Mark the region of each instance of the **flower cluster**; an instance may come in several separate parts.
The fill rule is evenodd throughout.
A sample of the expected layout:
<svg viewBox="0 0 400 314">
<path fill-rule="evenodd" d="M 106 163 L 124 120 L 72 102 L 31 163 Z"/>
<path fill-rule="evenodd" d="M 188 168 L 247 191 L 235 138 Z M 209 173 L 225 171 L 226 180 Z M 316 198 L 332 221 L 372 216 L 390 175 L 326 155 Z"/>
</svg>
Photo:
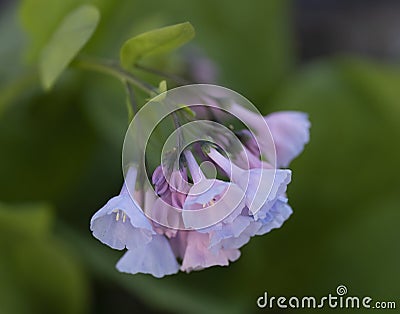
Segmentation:
<svg viewBox="0 0 400 314">
<path fill-rule="evenodd" d="M 291 180 L 291 170 L 285 169 L 294 158 L 299 155 L 308 141 L 310 124 L 305 113 L 285 111 L 268 115 L 261 120 L 255 117 L 255 113 L 239 106 L 232 106 L 232 113 L 242 118 L 252 128 L 236 132 L 236 137 L 240 140 L 247 159 L 247 167 L 234 162 L 218 145 L 205 144 L 186 146 L 178 158 L 177 167 L 173 168 L 163 165 L 157 166 L 151 177 L 153 190 L 144 190 L 137 184 L 138 167 L 131 166 L 125 176 L 125 181 L 120 194 L 112 199 L 93 216 L 90 227 L 95 237 L 112 248 L 120 250 L 128 249 L 116 265 L 119 271 L 133 274 L 138 273 L 148 273 L 158 277 L 183 271 L 188 272 L 217 265 L 225 266 L 241 257 L 239 249 L 249 241 L 251 237 L 268 233 L 273 229 L 281 227 L 292 213 L 286 195 L 287 186 Z M 257 139 L 253 136 L 253 131 L 257 133 L 261 123 L 267 124 L 273 141 L 263 140 L 262 136 Z M 200 165 L 205 161 L 212 164 L 220 175 L 216 178 L 208 178 Z"/>
</svg>

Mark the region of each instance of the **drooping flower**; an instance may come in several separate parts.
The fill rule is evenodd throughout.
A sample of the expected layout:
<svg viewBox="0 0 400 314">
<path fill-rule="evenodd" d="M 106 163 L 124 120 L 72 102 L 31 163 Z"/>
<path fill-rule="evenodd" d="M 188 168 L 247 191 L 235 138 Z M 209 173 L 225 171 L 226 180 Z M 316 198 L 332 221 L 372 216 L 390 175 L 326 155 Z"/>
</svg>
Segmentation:
<svg viewBox="0 0 400 314">
<path fill-rule="evenodd" d="M 91 223 L 90 227 L 94 236 L 104 243 L 115 249 L 121 250 L 127 248 L 128 250 L 116 265 L 119 271 L 133 274 L 140 273 L 149 273 L 156 277 L 160 277 L 175 273 L 179 270 L 179 266 L 168 242 L 164 236 L 156 234 L 151 223 L 145 215 L 138 204 L 130 195 L 128 186 L 134 187 L 137 175 L 137 168 L 131 167 L 128 171 L 120 194 L 112 199 L 92 217 Z"/>
<path fill-rule="evenodd" d="M 259 134 L 258 139 L 261 143 L 257 143 L 256 139 L 252 136 L 251 132 L 246 131 L 246 135 L 250 135 L 244 145 L 253 153 L 261 150 L 270 161 L 276 161 L 276 167 L 288 167 L 291 161 L 299 155 L 303 151 L 305 144 L 309 142 L 309 130 L 311 125 L 308 119 L 308 115 L 302 112 L 292 111 L 283 111 L 272 113 L 264 117 L 241 106 L 234 104 L 231 109 L 233 113 L 238 115 L 248 125 L 257 133 Z M 269 130 L 271 137 L 265 134 Z M 274 150 L 270 145 L 274 145 Z M 276 152 L 276 160 L 274 155 Z"/>
<path fill-rule="evenodd" d="M 127 184 L 134 186 L 137 175 L 137 168 L 131 167 L 128 171 L 123 186 L 119 195 L 112 198 L 97 212 L 94 215 L 91 220 L 90 228 L 94 236 L 102 242 L 115 249 L 121 250 L 127 248 L 135 248 L 146 244 L 150 242 L 154 233 L 151 224 L 145 216 L 137 202 L 130 196 Z"/>
<path fill-rule="evenodd" d="M 240 256 L 240 251 L 237 249 L 226 249 L 222 248 L 216 251 L 210 250 L 210 245 L 209 234 L 192 231 L 186 231 L 186 244 L 182 262 L 181 270 L 188 272 L 195 270 L 200 270 L 209 267 L 218 265 L 219 266 L 227 266 L 231 262 L 237 260 Z"/>
<path fill-rule="evenodd" d="M 264 117 L 270 130 L 276 147 L 277 163 L 277 167 L 288 167 L 291 161 L 299 155 L 303 150 L 305 145 L 309 140 L 309 133 L 310 123 L 307 114 L 301 112 L 289 111 L 283 111 L 279 112 L 275 112 Z"/>
<path fill-rule="evenodd" d="M 260 210 L 258 214 L 258 219 L 255 220 L 262 223 L 256 234 L 258 235 L 262 235 L 267 233 L 276 228 L 280 228 L 282 225 L 289 217 L 293 212 L 291 208 L 287 203 L 287 198 L 281 195 L 276 201 L 270 210 L 266 211 Z"/>
<path fill-rule="evenodd" d="M 141 273 L 145 273 L 153 275 L 155 277 L 160 278 L 166 275 L 174 274 L 179 271 L 179 265 L 168 241 L 163 235 L 155 235 L 149 243 L 143 246 L 137 247 L 134 249 L 129 249 L 117 263 L 116 267 L 119 271 L 132 274 Z"/>
<path fill-rule="evenodd" d="M 213 148 L 211 148 L 208 155 L 212 159 L 222 168 L 232 181 L 245 191 L 246 195 L 246 205 L 249 209 L 252 215 L 256 215 L 257 213 L 262 207 L 271 208 L 278 197 L 284 193 L 291 179 L 291 171 L 287 169 L 274 169 L 254 168 L 246 170 L 240 168 L 226 158 Z"/>
<path fill-rule="evenodd" d="M 244 207 L 244 195 L 242 190 L 235 184 L 231 182 L 226 182 L 216 179 L 207 179 L 204 175 L 190 151 L 186 150 L 184 153 L 194 184 L 190 190 L 183 206 L 183 218 L 186 228 L 200 229 L 205 228 L 222 220 L 230 222 L 239 215 Z"/>
<path fill-rule="evenodd" d="M 218 231 L 212 234 L 212 240 L 210 244 L 210 247 L 213 252 L 222 248 L 227 249 L 239 249 L 247 243 L 249 242 L 250 238 L 256 235 L 262 235 L 267 233 L 274 229 L 281 227 L 283 223 L 287 220 L 292 213 L 292 210 L 287 203 L 287 199 L 281 195 L 274 203 L 271 209 L 264 213 L 263 214 L 261 219 L 260 214 L 258 218 L 253 216 L 248 212 L 244 211 L 229 228 L 225 228 L 225 230 Z"/>
</svg>

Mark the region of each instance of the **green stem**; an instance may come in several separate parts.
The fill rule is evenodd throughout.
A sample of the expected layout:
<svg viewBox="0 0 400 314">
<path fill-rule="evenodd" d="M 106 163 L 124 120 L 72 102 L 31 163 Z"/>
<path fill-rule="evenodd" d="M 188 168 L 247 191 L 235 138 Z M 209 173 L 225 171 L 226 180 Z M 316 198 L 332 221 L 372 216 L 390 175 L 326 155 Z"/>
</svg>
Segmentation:
<svg viewBox="0 0 400 314">
<path fill-rule="evenodd" d="M 138 109 L 136 101 L 134 96 L 134 92 L 132 87 L 126 80 L 124 83 L 126 91 L 127 97 L 127 107 L 129 118 L 129 122 L 133 119 L 134 115 L 138 112 Z"/>
<path fill-rule="evenodd" d="M 184 85 L 193 84 L 193 83 L 187 80 L 175 75 L 168 73 L 155 69 L 139 64 L 136 64 L 135 67 L 136 68 L 143 71 L 162 77 L 169 79 L 180 85 Z"/>
<path fill-rule="evenodd" d="M 157 89 L 146 83 L 137 78 L 129 72 L 123 69 L 118 65 L 113 62 L 80 57 L 75 60 L 74 65 L 80 68 L 88 70 L 94 71 L 113 76 L 119 79 L 123 82 L 127 82 L 133 85 L 147 93 L 152 97 L 157 96 Z"/>
</svg>

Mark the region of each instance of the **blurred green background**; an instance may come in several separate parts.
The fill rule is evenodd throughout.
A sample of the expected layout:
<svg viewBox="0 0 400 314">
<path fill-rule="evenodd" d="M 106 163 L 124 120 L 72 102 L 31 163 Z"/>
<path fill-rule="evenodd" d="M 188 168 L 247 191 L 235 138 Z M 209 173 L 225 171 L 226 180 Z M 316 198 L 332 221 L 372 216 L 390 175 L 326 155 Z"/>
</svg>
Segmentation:
<svg viewBox="0 0 400 314">
<path fill-rule="evenodd" d="M 208 0 L 182 1 L 26 0 L 24 1 L 0 1 L 0 313 L 250 313 L 257 312 L 256 299 L 266 291 L 273 296 L 333 295 L 338 285 L 346 285 L 350 295 L 370 296 L 375 300 L 400 302 L 400 182 L 400 66 L 399 28 L 400 6 L 396 1 L 292 1 L 286 0 L 248 1 Z M 180 274 L 159 280 L 149 276 L 120 274 L 113 268 L 121 253 L 111 250 L 92 237 L 88 226 L 91 215 L 118 192 L 122 181 L 121 164 L 121 148 L 128 122 L 123 88 L 117 80 L 98 74 L 70 68 L 47 94 L 42 90 L 37 73 L 37 54 L 63 16 L 82 3 L 93 3 L 100 9 L 102 17 L 98 29 L 82 53 L 94 56 L 117 59 L 120 46 L 127 39 L 143 31 L 188 20 L 196 29 L 196 38 L 186 47 L 171 55 L 152 61 L 157 67 L 178 75 L 196 79 L 193 64 L 201 58 L 209 58 L 218 70 L 218 77 L 209 76 L 209 80 L 237 91 L 247 97 L 265 114 L 277 110 L 295 109 L 308 112 L 312 123 L 311 140 L 304 153 L 292 164 L 294 176 L 288 192 L 294 214 L 283 228 L 254 239 L 242 249 L 242 258 L 228 267 L 217 267 L 189 274 Z M 144 75 L 145 79 L 157 84 L 157 77 Z M 271 313 L 303 311 L 273 309 Z"/>
</svg>

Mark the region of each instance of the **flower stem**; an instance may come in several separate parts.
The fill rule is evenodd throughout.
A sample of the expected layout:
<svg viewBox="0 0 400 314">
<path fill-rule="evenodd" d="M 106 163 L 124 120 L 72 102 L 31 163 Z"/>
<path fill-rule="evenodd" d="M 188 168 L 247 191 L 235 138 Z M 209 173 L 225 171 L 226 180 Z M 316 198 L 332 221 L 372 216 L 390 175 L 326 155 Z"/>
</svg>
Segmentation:
<svg viewBox="0 0 400 314">
<path fill-rule="evenodd" d="M 149 94 L 152 98 L 158 94 L 156 88 L 142 81 L 129 72 L 123 69 L 117 64 L 115 62 L 111 62 L 107 60 L 98 60 L 96 59 L 79 57 L 75 61 L 73 65 L 83 69 L 90 70 L 113 76 L 119 79 L 124 82 L 127 82 Z"/>
<path fill-rule="evenodd" d="M 180 85 L 185 85 L 192 84 L 194 83 L 190 82 L 187 80 L 175 75 L 168 73 L 155 69 L 143 65 L 137 64 L 136 63 L 135 67 L 140 70 L 159 76 L 164 78 L 169 79 Z"/>
<path fill-rule="evenodd" d="M 134 114 L 136 114 L 138 111 L 137 103 L 136 102 L 133 89 L 129 83 L 125 81 L 125 86 L 127 97 L 127 106 L 129 123 L 133 118 Z"/>
</svg>

